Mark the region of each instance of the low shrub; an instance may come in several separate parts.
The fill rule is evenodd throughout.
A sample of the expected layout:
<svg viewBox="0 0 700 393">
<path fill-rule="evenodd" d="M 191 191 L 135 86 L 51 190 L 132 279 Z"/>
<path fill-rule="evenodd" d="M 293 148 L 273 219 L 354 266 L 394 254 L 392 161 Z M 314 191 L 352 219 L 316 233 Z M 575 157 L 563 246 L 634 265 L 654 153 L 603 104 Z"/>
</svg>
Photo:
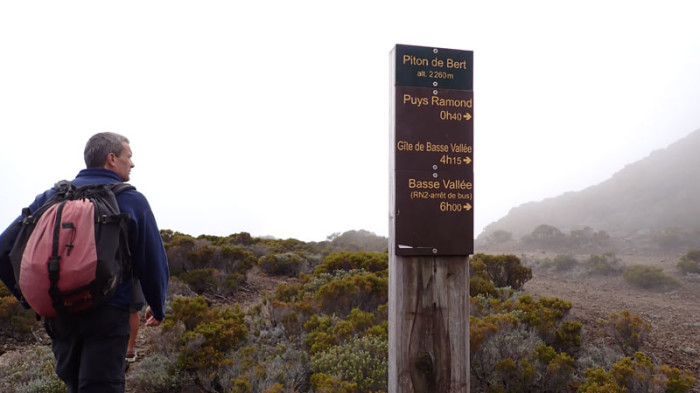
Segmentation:
<svg viewBox="0 0 700 393">
<path fill-rule="evenodd" d="M 691 273 L 696 274 L 700 274 L 700 249 L 694 249 L 689 251 L 678 261 L 677 266 L 684 274 Z"/>
<path fill-rule="evenodd" d="M 600 255 L 590 255 L 585 264 L 586 269 L 589 274 L 596 275 L 615 275 L 620 274 L 623 270 L 619 260 L 613 252 Z"/>
<path fill-rule="evenodd" d="M 314 372 L 331 376 L 355 386 L 352 392 L 367 392 L 378 391 L 386 389 L 388 374 L 388 341 L 376 336 L 363 336 L 358 338 L 351 338 L 339 346 L 334 346 L 313 355 L 311 359 L 311 368 Z"/>
<path fill-rule="evenodd" d="M 388 299 L 388 277 L 379 274 L 382 272 L 373 273 L 362 270 L 352 270 L 342 278 L 336 279 L 321 286 L 315 294 L 316 299 L 321 305 L 321 310 L 328 313 L 347 314 L 354 308 L 358 308 L 364 311 L 372 311 L 382 304 L 386 303 Z"/>
<path fill-rule="evenodd" d="M 579 393 L 617 392 L 622 393 L 641 393 L 654 392 L 685 393 L 690 392 L 695 382 L 694 378 L 687 372 L 664 365 L 660 366 L 654 365 L 649 357 L 640 352 L 636 352 L 633 357 L 625 357 L 613 365 L 609 372 L 601 368 L 595 368 L 586 372 L 586 381 L 578 388 Z"/>
<path fill-rule="evenodd" d="M 480 295 L 491 297 L 497 297 L 498 293 L 493 283 L 489 278 L 487 273 L 483 271 L 479 271 L 478 273 L 475 273 L 469 281 L 469 292 L 470 296 L 474 297 Z"/>
<path fill-rule="evenodd" d="M 133 371 L 128 374 L 127 379 L 127 384 L 135 391 L 139 391 L 157 393 L 165 393 L 177 391 L 183 386 L 183 375 L 179 373 L 176 367 L 176 359 L 172 359 L 161 353 L 155 353 L 146 357 L 139 363 L 139 367 L 135 367 Z"/>
<path fill-rule="evenodd" d="M 491 255 L 479 253 L 473 256 L 470 262 L 470 276 L 475 276 L 482 272 L 486 273 L 495 287 L 510 287 L 516 290 L 522 289 L 523 285 L 532 278 L 532 270 L 528 267 L 522 265 L 520 259 L 514 255 Z"/>
<path fill-rule="evenodd" d="M 633 354 L 639 350 L 651 330 L 651 325 L 637 315 L 625 310 L 618 313 L 611 314 L 607 323 L 607 332 L 623 353 L 628 356 Z"/>
<path fill-rule="evenodd" d="M 200 295 L 206 292 L 214 292 L 216 287 L 215 269 L 196 269 L 180 274 L 179 278 L 184 282 L 188 284 L 193 291 Z"/>
<path fill-rule="evenodd" d="M 17 352 L 5 353 L 1 359 L 0 370 L 0 391 L 5 392 L 28 393 L 67 393 L 67 387 L 56 375 L 54 371 L 55 367 L 55 360 L 50 348 L 46 346 L 31 346 L 24 348 L 22 353 Z"/>
<path fill-rule="evenodd" d="M 303 262 L 303 258 L 296 253 L 290 252 L 279 254 L 267 254 L 259 259 L 258 264 L 262 270 L 266 274 L 279 276 L 284 275 L 292 277 L 298 275 L 300 270 L 301 265 Z"/>
<path fill-rule="evenodd" d="M 552 262 L 555 270 L 560 271 L 564 271 L 571 270 L 578 266 L 580 263 L 576 258 L 570 255 L 557 255 Z"/>
<path fill-rule="evenodd" d="M 27 336 L 31 333 L 32 329 L 36 324 L 36 318 L 34 312 L 25 309 L 13 295 L 0 297 L 0 331 L 4 335 L 16 338 L 22 338 Z M 4 287 L 1 283 L 0 287 Z"/>
<path fill-rule="evenodd" d="M 211 268 L 206 269 L 197 269 L 181 273 L 178 279 L 187 284 L 192 291 L 199 295 L 210 294 L 214 295 L 229 296 L 235 294 L 246 281 L 245 276 L 240 273 L 227 273 Z"/>
<path fill-rule="evenodd" d="M 635 286 L 645 289 L 659 289 L 663 290 L 675 287 L 679 284 L 675 279 L 663 273 L 662 269 L 658 267 L 654 267 L 646 265 L 634 265 L 626 267 L 623 276 L 626 281 Z"/>
<path fill-rule="evenodd" d="M 388 269 L 388 256 L 386 253 L 372 252 L 335 252 L 328 255 L 321 264 L 316 267 L 315 274 L 324 273 L 332 273 L 337 270 L 344 270 L 348 271 L 353 270 L 362 269 L 369 272 L 376 272 Z"/>
</svg>

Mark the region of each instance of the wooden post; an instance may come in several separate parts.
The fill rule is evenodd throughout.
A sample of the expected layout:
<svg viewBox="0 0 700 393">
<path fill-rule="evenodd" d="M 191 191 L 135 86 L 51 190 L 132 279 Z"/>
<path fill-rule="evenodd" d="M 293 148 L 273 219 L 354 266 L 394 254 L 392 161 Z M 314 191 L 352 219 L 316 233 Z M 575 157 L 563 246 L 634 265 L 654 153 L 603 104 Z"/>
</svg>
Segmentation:
<svg viewBox="0 0 700 393">
<path fill-rule="evenodd" d="M 392 54 L 392 72 L 395 76 L 394 98 L 392 106 L 390 165 L 389 320 L 389 393 L 469 393 L 469 294 L 468 257 L 473 251 L 473 192 L 472 147 L 473 143 L 471 75 L 471 52 L 397 45 Z M 449 81 L 437 81 L 427 76 L 435 76 Z"/>
<path fill-rule="evenodd" d="M 390 259 L 389 334 L 389 393 L 427 392 L 464 393 L 469 392 L 469 367 L 468 268 L 467 257 L 394 257 Z"/>
</svg>

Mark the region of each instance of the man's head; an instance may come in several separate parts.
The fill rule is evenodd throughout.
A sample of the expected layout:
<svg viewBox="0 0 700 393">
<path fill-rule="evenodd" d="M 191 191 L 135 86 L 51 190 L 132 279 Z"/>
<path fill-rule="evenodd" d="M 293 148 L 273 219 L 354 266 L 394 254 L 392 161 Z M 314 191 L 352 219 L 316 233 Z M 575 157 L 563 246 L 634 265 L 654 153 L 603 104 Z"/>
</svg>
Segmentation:
<svg viewBox="0 0 700 393">
<path fill-rule="evenodd" d="M 129 140 L 125 137 L 115 133 L 106 132 L 93 135 L 89 140 L 86 145 L 84 153 L 84 157 L 87 168 L 100 168 L 110 170 L 118 174 L 122 181 L 128 181 L 130 177 L 130 170 L 135 166 L 131 160 L 132 153 L 129 144 Z"/>
</svg>

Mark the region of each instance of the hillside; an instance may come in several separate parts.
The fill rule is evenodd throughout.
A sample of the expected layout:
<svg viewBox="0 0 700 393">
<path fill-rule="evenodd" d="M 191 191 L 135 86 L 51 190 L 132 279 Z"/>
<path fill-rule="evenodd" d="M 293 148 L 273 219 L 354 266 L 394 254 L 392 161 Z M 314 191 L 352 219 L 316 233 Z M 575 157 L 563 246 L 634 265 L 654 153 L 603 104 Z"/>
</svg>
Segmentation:
<svg viewBox="0 0 700 393">
<path fill-rule="evenodd" d="M 587 227 L 597 231 L 606 231 L 611 237 L 623 238 L 671 228 L 679 228 L 690 231 L 700 228 L 700 206 L 696 197 L 700 192 L 700 183 L 696 181 L 700 175 L 700 130 L 696 130 L 684 138 L 663 149 L 652 152 L 648 157 L 628 165 L 607 180 L 578 192 L 571 192 L 541 201 L 527 203 L 512 209 L 505 217 L 488 225 L 478 239 L 482 241 L 496 231 L 509 231 L 517 240 L 542 224 L 554 226 L 564 233 Z"/>
</svg>

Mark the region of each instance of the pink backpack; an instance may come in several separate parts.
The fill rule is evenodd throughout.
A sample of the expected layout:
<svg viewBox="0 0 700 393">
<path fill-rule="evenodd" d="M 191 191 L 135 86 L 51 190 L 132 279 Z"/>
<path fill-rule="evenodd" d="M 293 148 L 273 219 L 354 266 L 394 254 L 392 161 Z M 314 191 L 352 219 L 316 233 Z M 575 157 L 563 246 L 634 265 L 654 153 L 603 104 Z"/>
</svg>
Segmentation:
<svg viewBox="0 0 700 393">
<path fill-rule="evenodd" d="M 122 183 L 76 187 L 66 180 L 55 185 L 56 193 L 34 213 L 24 208 L 19 234 L 10 254 L 18 289 L 24 301 L 40 316 L 51 317 L 82 312 L 106 303 L 113 295 L 118 284 L 126 277 L 131 277 L 130 258 L 127 231 L 128 214 L 120 213 L 115 195 L 135 187 Z"/>
</svg>

